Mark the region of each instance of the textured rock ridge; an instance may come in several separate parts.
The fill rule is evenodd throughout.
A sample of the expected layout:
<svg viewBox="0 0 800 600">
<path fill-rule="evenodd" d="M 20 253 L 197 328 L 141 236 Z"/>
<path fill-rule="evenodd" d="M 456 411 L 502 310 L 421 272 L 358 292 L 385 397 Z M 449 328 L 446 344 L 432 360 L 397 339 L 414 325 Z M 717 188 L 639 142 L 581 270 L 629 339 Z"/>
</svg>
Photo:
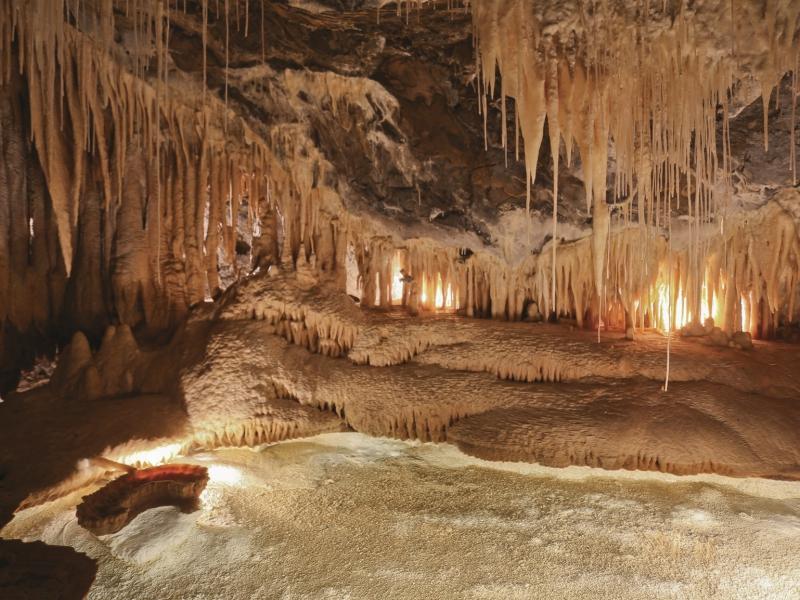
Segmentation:
<svg viewBox="0 0 800 600">
<path fill-rule="evenodd" d="M 208 482 L 208 470 L 204 467 L 192 465 L 171 464 L 130 472 L 116 479 L 90 495 L 85 496 L 77 508 L 78 523 L 96 535 L 105 535 L 119 531 L 139 514 L 146 510 L 160 506 L 176 506 L 186 511 L 191 511 L 199 501 L 199 497 Z"/>
</svg>

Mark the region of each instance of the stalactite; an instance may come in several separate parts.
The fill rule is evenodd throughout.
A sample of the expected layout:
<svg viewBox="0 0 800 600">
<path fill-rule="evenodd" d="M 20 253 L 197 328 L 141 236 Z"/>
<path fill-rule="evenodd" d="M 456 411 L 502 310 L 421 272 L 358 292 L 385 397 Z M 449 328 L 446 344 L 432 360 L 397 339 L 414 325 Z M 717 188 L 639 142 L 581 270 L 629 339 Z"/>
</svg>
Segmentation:
<svg viewBox="0 0 800 600">
<path fill-rule="evenodd" d="M 547 106 L 548 131 L 555 164 L 561 135 L 565 138 L 567 159 L 570 163 L 573 136 L 580 150 L 588 208 L 593 207 L 595 290 L 599 303 L 603 303 L 605 251 L 609 228 L 605 199 L 608 142 L 613 139 L 615 148 L 614 196 L 636 198 L 640 223 L 658 230 L 669 226 L 668 198 L 676 197 L 681 179 L 695 180 L 694 195 L 689 198 L 692 275 L 688 275 L 685 292 L 693 312 L 698 313 L 701 279 L 698 275 L 703 258 L 699 242 L 699 229 L 707 223 L 719 222 L 726 195 L 717 194 L 718 180 L 730 181 L 730 138 L 727 108 L 723 117 L 722 162 L 718 163 L 715 128 L 716 108 L 721 98 L 725 107 L 741 58 L 734 47 L 730 57 L 718 56 L 711 61 L 699 61 L 703 42 L 694 35 L 683 10 L 678 10 L 673 26 L 675 36 L 643 35 L 631 38 L 614 34 L 605 24 L 612 23 L 611 12 L 626 9 L 603 5 L 604 18 L 595 19 L 584 35 L 561 41 L 561 49 L 554 53 L 550 35 L 541 36 L 535 8 L 523 2 L 500 3 L 484 0 L 472 4 L 481 93 L 492 96 L 496 67 L 502 76 L 503 96 L 514 97 L 518 106 L 516 113 L 525 144 L 528 198 L 543 128 L 543 112 Z M 768 46 L 759 76 L 762 83 L 766 137 L 768 98 L 781 73 L 793 69 L 796 56 L 791 32 L 796 31 L 799 9 L 770 1 L 764 14 L 748 13 L 747 22 Z M 554 257 L 550 279 L 553 293 L 558 287 Z M 778 35 L 778 22 L 791 33 Z M 732 7 L 732 31 L 736 33 Z M 546 55 L 544 68 L 539 55 Z M 546 101 L 543 106 L 543 81 Z M 551 249 L 555 258 L 555 242 Z"/>
<path fill-rule="evenodd" d="M 685 245 L 668 245 L 665 239 L 634 223 L 609 228 L 603 263 L 603 313 L 595 316 L 609 327 L 625 327 L 629 322 L 669 331 L 710 317 L 729 334 L 744 326 L 735 319 L 744 295 L 754 294 L 748 306 L 764 297 L 770 314 L 794 318 L 797 312 L 793 298 L 800 272 L 800 239 L 793 220 L 780 205 L 793 202 L 787 198 L 777 203 L 770 203 L 758 212 L 730 220 L 722 237 L 714 224 L 699 228 Z M 386 307 L 394 304 L 384 283 L 400 276 L 406 279 L 399 302 L 415 310 L 458 310 L 469 316 L 489 316 L 511 320 L 524 318 L 526 302 L 535 301 L 540 309 L 573 316 L 582 327 L 585 315 L 596 295 L 595 236 L 561 245 L 557 260 L 557 305 L 551 306 L 552 278 L 552 254 L 546 249 L 513 267 L 483 251 L 474 252 L 465 260 L 457 248 L 446 247 L 426 239 L 391 240 L 359 228 L 353 245 L 368 250 L 359 261 L 359 271 L 366 285 L 361 305 Z M 454 302 L 443 306 L 435 300 L 444 296 L 450 284 Z M 763 317 L 750 320 L 748 329 L 755 334 Z M 694 300 L 689 291 L 693 285 L 703 288 Z"/>
<path fill-rule="evenodd" d="M 228 127 L 228 112 L 229 60 L 230 31 L 229 30 L 230 26 L 229 22 L 230 18 L 229 11 L 229 0 L 224 0 L 224 16 L 225 38 L 225 58 L 224 81 L 224 121 L 223 130 L 227 135 Z"/>
<path fill-rule="evenodd" d="M 12 58 L 20 63 L 31 108 L 30 131 L 44 172 L 58 227 L 61 262 L 68 272 L 80 258 L 75 255 L 85 231 L 83 198 L 101 198 L 99 245 L 103 273 L 112 273 L 118 293 L 115 311 L 133 323 L 139 321 L 136 296 L 143 300 L 144 318 L 161 318 L 165 309 L 155 308 L 153 295 L 164 296 L 170 312 L 180 316 L 188 305 L 203 299 L 208 275 L 202 263 L 206 253 L 204 227 L 209 150 L 215 152 L 223 139 L 209 123 L 209 116 L 228 114 L 219 100 L 207 97 L 205 67 L 203 101 L 195 107 L 190 99 L 169 93 L 169 14 L 161 2 L 135 2 L 128 7 L 137 39 L 149 38 L 155 48 L 153 65 L 144 63 L 135 52 L 132 73 L 114 61 L 109 52 L 114 28 L 112 4 L 104 0 L 97 15 L 98 39 L 62 21 L 58 3 L 4 4 L 0 13 L 2 53 L 1 86 L 9 86 Z M 147 172 L 156 179 L 146 186 L 149 202 L 131 201 L 139 210 L 139 229 L 144 228 L 154 286 L 143 285 L 144 273 L 130 261 L 140 260 L 119 251 L 137 235 L 135 227 L 122 234 L 121 223 L 131 222 L 132 212 L 119 213 L 124 193 L 139 199 L 135 186 L 126 190 L 131 152 L 147 152 Z M 234 156 L 242 166 L 256 164 L 251 156 L 260 155 L 258 166 L 262 173 L 273 168 L 271 151 L 242 123 L 236 122 L 241 134 L 243 152 Z M 228 256 L 235 254 L 236 218 L 226 235 Z M 203 2 L 203 47 L 207 45 L 207 2 Z M 236 190 L 230 206 L 235 212 L 244 190 Z M 101 194 L 93 196 L 95 182 L 100 181 Z M 167 176 L 170 164 L 177 168 L 176 174 Z M 77 7 L 70 7 L 78 25 Z M 100 294 L 108 301 L 110 292 Z"/>
<path fill-rule="evenodd" d="M 548 132 L 550 143 L 553 168 L 553 202 L 552 251 L 551 300 L 553 309 L 556 310 L 556 284 L 557 280 L 556 271 L 556 251 L 558 244 L 557 217 L 558 213 L 559 154 L 561 137 L 560 133 L 559 114 L 558 63 L 556 57 L 548 57 L 546 89 L 547 99 L 547 110 Z"/>
<path fill-rule="evenodd" d="M 800 88 L 798 85 L 798 70 L 800 70 L 800 49 L 796 53 L 794 68 L 792 72 L 791 97 L 790 140 L 790 167 L 792 174 L 792 185 L 796 187 L 798 183 L 797 172 L 797 153 L 796 126 L 797 120 L 796 115 L 797 97 L 800 93 Z"/>
<path fill-rule="evenodd" d="M 207 83 L 207 47 L 208 25 L 208 0 L 202 0 L 202 53 L 203 89 L 203 108 L 205 109 L 206 105 Z"/>
<path fill-rule="evenodd" d="M 284 237 L 283 263 L 310 261 L 319 272 L 344 267 L 343 243 L 356 247 L 365 286 L 363 304 L 388 308 L 398 303 L 394 284 L 402 267 L 405 275 L 399 302 L 420 310 L 460 310 L 471 316 L 521 319 L 527 302 L 541 310 L 574 317 L 581 326 L 588 312 L 610 324 L 614 314 L 630 314 L 633 322 L 662 324 L 658 286 L 666 273 L 679 284 L 667 291 L 670 312 L 680 300 L 695 320 L 716 293 L 720 326 L 733 332 L 744 297 L 751 331 L 778 314 L 794 316 L 794 291 L 797 280 L 797 241 L 795 229 L 778 215 L 770 253 L 733 220 L 722 226 L 721 215 L 726 199 L 715 190 L 730 182 L 730 134 L 728 104 L 736 69 L 730 56 L 703 62 L 693 55 L 702 50 L 681 11 L 670 35 L 657 35 L 645 43 L 628 36 L 611 37 L 600 20 L 578 36 L 543 31 L 529 2 L 472 2 L 483 120 L 489 119 L 497 74 L 501 77 L 502 144 L 507 152 L 506 102 L 514 101 L 515 153 L 523 140 L 528 209 L 546 120 L 553 167 L 553 228 L 550 246 L 512 266 L 485 248 L 464 253 L 423 239 L 397 240 L 393 234 L 347 214 L 340 191 L 321 182 L 334 180 L 332 165 L 289 124 L 271 128 L 265 141 L 229 109 L 230 5 L 217 6 L 217 18 L 225 29 L 225 90 L 208 89 L 208 0 L 202 0 L 203 91 L 201 101 L 176 94 L 168 81 L 170 4 L 140 0 L 131 3 L 129 15 L 139 48 L 155 44 L 154 65 L 135 52 L 131 71 L 115 60 L 110 51 L 114 37 L 113 2 L 99 3 L 98 33 L 81 30 L 77 3 L 66 22 L 59 3 L 12 2 L 0 7 L 0 73 L 5 86 L 19 62 L 31 104 L 30 130 L 50 195 L 65 271 L 79 264 L 81 217 L 101 202 L 102 235 L 104 270 L 113 280 L 115 310 L 126 320 L 161 319 L 166 305 L 188 307 L 219 287 L 218 247 L 228 260 L 235 260 L 239 205 L 246 196 L 250 212 L 256 211 L 259 185 L 270 186 L 276 230 Z M 563 139 L 568 167 L 574 144 L 580 154 L 587 205 L 593 219 L 593 237 L 560 245 L 558 233 L 559 151 Z M 366 84 L 332 73 L 313 79 L 292 70 L 283 77 L 289 90 L 330 97 L 334 119 L 345 119 L 353 96 L 367 96 Z M 683 195 L 683 186 L 689 187 L 690 246 L 667 249 L 660 231 L 670 226 L 669 202 Z M 760 79 L 770 87 L 787 67 L 794 68 L 792 114 L 796 103 L 798 53 L 791 40 L 778 36 Z M 361 107 L 390 120 L 398 108 L 371 91 Z M 613 222 L 606 199 L 609 181 L 614 200 L 626 199 L 621 218 Z M 717 158 L 716 110 L 723 104 L 722 159 Z M 791 23 L 798 15 L 777 4 L 765 27 L 779 18 Z M 261 1 L 261 57 L 266 61 L 264 5 Z M 744 8 L 740 19 L 752 19 L 758 32 L 763 19 Z M 609 140 L 614 144 L 614 172 L 608 172 Z M 154 150 L 155 161 L 140 155 L 147 148 Z M 99 180 L 102 199 L 90 190 Z M 245 7 L 245 29 L 249 33 L 249 6 Z M 761 305 L 770 315 L 757 316 Z"/>
</svg>

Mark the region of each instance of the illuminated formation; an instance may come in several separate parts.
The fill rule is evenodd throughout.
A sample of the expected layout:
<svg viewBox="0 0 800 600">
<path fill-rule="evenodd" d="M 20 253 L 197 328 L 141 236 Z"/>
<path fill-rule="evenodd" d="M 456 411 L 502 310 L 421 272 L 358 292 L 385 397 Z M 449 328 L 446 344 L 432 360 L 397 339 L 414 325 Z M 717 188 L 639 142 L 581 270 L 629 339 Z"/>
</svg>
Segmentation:
<svg viewBox="0 0 800 600">
<path fill-rule="evenodd" d="M 224 43 L 241 36 L 262 55 L 264 3 L 232 2 L 221 7 L 173 7 L 171 2 L 143 0 L 116 7 L 109 1 L 80 5 L 47 1 L 4 4 L 2 22 L 4 88 L 30 101 L 30 123 L 16 118 L 10 134 L 32 139 L 47 191 L 20 213 L 14 209 L 2 218 L 26 241 L 23 247 L 10 246 L 2 278 L 39 294 L 13 294 L 0 302 L 1 313 L 17 330 L 42 329 L 64 314 L 86 323 L 110 310 L 124 323 L 157 329 L 177 324 L 189 308 L 220 288 L 220 260 L 235 267 L 238 228 L 257 229 L 273 206 L 280 216 L 283 261 L 295 262 L 302 250 L 320 272 L 343 270 L 348 246 L 356 256 L 366 305 L 390 306 L 400 298 L 398 261 L 412 284 L 403 286 L 404 303 L 424 309 L 459 308 L 469 315 L 519 319 L 532 299 L 542 312 L 612 323 L 623 315 L 635 326 L 665 326 L 664 313 L 684 312 L 686 320 L 703 315 L 703 286 L 716 292 L 721 329 L 767 335 L 796 312 L 798 253 L 794 220 L 783 214 L 792 197 L 777 199 L 753 221 L 732 207 L 736 183 L 728 117 L 740 80 L 758 82 L 764 103 L 764 146 L 768 143 L 770 93 L 780 102 L 779 80 L 797 63 L 797 3 L 772 0 L 763 15 L 749 2 L 731 13 L 727 5 L 684 10 L 601 4 L 592 25 L 567 17 L 568 9 L 556 3 L 535 8 L 525 2 L 479 1 L 471 6 L 478 60 L 479 106 L 484 122 L 501 116 L 501 144 L 524 161 L 528 209 L 544 130 L 548 130 L 554 172 L 559 170 L 560 146 L 567 164 L 579 163 L 593 235 L 578 241 L 547 244 L 514 260 L 495 248 L 463 247 L 431 235 L 401 239 L 382 222 L 348 211 L 349 200 L 326 159 L 298 127 L 272 126 L 237 115 L 229 101 L 231 80 L 226 69 L 222 88 L 209 90 L 206 60 L 191 81 L 170 56 L 170 33 L 200 35 L 207 46 L 210 19 L 227 33 Z M 331 101 L 332 116 L 359 109 L 368 120 L 395 122 L 399 108 L 396 100 L 373 81 L 328 73 L 322 78 L 300 70 L 275 73 L 266 65 L 247 72 L 236 69 L 237 85 L 257 86 L 259 77 L 277 77 L 296 112 L 299 91 L 312 102 Z M 410 185 L 424 176 L 420 162 L 386 135 L 371 134 L 373 150 L 391 156 Z M 18 252 L 33 247 L 35 269 L 57 271 L 68 295 L 12 268 Z M 790 138 L 786 176 L 796 181 L 795 100 L 783 111 L 791 114 L 791 129 L 774 135 Z M 115 29 L 139 40 L 140 49 L 121 57 L 113 38 Z M 27 154 L 9 149 L 7 159 L 25 162 Z M 676 212 L 686 216 L 678 235 L 673 229 Z M 10 203 L 15 183 L 8 180 L 2 192 Z M 227 46 L 213 49 L 222 60 L 234 51 Z M 554 201 L 553 239 L 560 239 Z M 736 45 L 736 34 L 759 42 Z M 559 198 L 558 177 L 553 177 L 552 198 Z M 790 75 L 791 96 L 796 96 L 797 77 Z M 488 108 L 499 97 L 501 114 Z M 245 222 L 236 216 L 245 205 Z"/>
</svg>

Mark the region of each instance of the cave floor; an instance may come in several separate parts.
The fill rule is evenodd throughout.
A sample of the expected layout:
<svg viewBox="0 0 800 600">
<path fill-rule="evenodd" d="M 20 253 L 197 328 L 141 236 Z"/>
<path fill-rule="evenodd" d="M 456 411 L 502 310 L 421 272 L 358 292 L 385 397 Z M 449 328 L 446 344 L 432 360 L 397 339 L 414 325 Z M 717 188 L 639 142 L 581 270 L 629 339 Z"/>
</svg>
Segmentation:
<svg viewBox="0 0 800 600">
<path fill-rule="evenodd" d="M 800 483 L 704 475 L 685 477 L 639 472 L 610 472 L 584 467 L 557 469 L 514 463 L 490 463 L 464 455 L 451 445 L 399 441 L 340 432 L 253 449 L 222 449 L 187 459 L 210 467 L 211 479 L 199 511 L 187 515 L 168 507 L 142 513 L 124 531 L 97 539 L 77 525 L 74 509 L 82 491 L 44 505 L 21 511 L 1 534 L 71 546 L 97 560 L 100 567 L 89 599 L 163 598 L 470 598 L 743 598 L 792 598 L 800 596 Z"/>
<path fill-rule="evenodd" d="M 655 332 L 641 332 L 633 343 L 619 333 L 605 332 L 599 345 L 592 333 L 563 326 L 462 319 L 445 315 L 425 317 L 418 322 L 389 313 L 367 313 L 350 357 L 327 357 L 275 335 L 274 327 L 261 320 L 218 320 L 201 341 L 189 330 L 165 350 L 143 354 L 142 365 L 174 362 L 184 389 L 185 398 L 156 394 L 133 394 L 97 399 L 63 396 L 49 384 L 15 396 L 0 405 L 0 527 L 11 518 L 14 510 L 53 498 L 106 477 L 104 470 L 79 469 L 79 460 L 102 456 L 133 464 L 135 455 L 144 453 L 144 463 L 157 462 L 179 451 L 251 445 L 342 430 L 395 438 L 448 441 L 472 456 L 492 460 L 511 460 L 560 467 L 580 465 L 610 469 L 635 469 L 681 474 L 704 473 L 800 480 L 800 412 L 796 348 L 787 344 L 758 343 L 753 351 L 713 347 L 675 337 L 672 346 L 672 380 L 667 394 L 662 391 L 666 338 Z M 203 360 L 196 369 L 174 359 L 178 347 L 207 347 Z M 516 381 L 516 372 L 559 370 L 571 376 L 550 381 Z M 276 398 L 264 391 L 273 385 L 289 396 Z M 374 359 L 400 356 L 381 367 Z M 402 348 L 415 348 L 412 356 L 404 358 Z M 147 456 L 171 449 L 165 456 Z M 353 356 L 369 357 L 357 364 Z"/>
<path fill-rule="evenodd" d="M 251 280 L 267 286 L 201 311 L 163 348 L 104 345 L 89 359 L 106 380 L 102 389 L 114 389 L 112 379 L 131 372 L 138 391 L 93 397 L 58 378 L 0 403 L 0 524 L 2 537 L 64 546 L 57 557 L 45 560 L 43 547 L 28 547 L 23 572 L 46 573 L 48 589 L 60 589 L 82 552 L 98 562 L 93 598 L 512 598 L 516 597 L 667 598 L 781 598 L 799 595 L 800 394 L 796 346 L 758 342 L 753 350 L 715 347 L 673 335 L 669 392 L 663 392 L 667 337 L 652 331 L 638 332 L 635 342 L 618 332 L 593 333 L 564 324 L 514 323 L 433 313 L 412 319 L 400 311 L 361 311 L 349 298 L 310 291 L 311 301 L 297 295 L 294 282 Z M 213 467 L 203 509 L 188 516 L 166 507 L 145 513 L 119 534 L 98 541 L 74 522 L 79 499 L 116 475 L 100 457 L 142 467 L 177 457 Z M 20 569 L 0 569 L 0 590 L 19 581 Z M 17 553 L 19 542 L 0 540 L 0 553 Z M 326 355 L 321 342 L 337 343 L 340 352 Z"/>
</svg>

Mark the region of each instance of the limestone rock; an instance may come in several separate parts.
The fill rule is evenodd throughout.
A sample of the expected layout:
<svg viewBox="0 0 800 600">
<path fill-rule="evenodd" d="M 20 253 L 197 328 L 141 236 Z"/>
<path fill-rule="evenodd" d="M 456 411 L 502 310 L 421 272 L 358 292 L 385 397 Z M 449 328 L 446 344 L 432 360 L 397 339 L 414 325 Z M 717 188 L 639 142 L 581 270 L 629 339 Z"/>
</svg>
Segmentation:
<svg viewBox="0 0 800 600">
<path fill-rule="evenodd" d="M 57 365 L 51 379 L 51 384 L 65 395 L 77 397 L 86 396 L 93 398 L 97 397 L 101 390 L 99 375 L 94 367 L 92 351 L 85 335 L 79 331 L 74 334 L 71 341 L 65 348 L 58 358 Z"/>
<path fill-rule="evenodd" d="M 536 302 L 530 302 L 526 308 L 526 312 L 525 317 L 527 321 L 534 322 L 541 322 L 543 319 L 543 317 Z"/>
<path fill-rule="evenodd" d="M 705 319 L 703 327 L 704 327 L 705 334 L 709 334 L 713 331 L 715 327 L 715 323 L 713 317 L 709 317 Z"/>
<path fill-rule="evenodd" d="M 96 535 L 103 535 L 119 531 L 139 514 L 149 509 L 161 506 L 177 506 L 186 511 L 190 511 L 196 508 L 200 493 L 204 490 L 208 480 L 208 473 L 206 467 L 191 465 L 170 464 L 136 471 L 121 476 L 92 494 L 84 497 L 77 509 L 78 523 Z"/>
<path fill-rule="evenodd" d="M 714 327 L 710 333 L 709 333 L 707 338 L 710 344 L 718 346 L 727 346 L 730 340 L 729 335 L 718 327 Z"/>
<path fill-rule="evenodd" d="M 63 546 L 50 546 L 40 542 L 25 543 L 19 540 L 0 539 L 0 596 L 5 600 L 26 600 L 52 598 L 63 600 L 80 600 L 85 598 L 94 579 L 97 569 L 96 562 L 84 554 Z"/>
<path fill-rule="evenodd" d="M 681 328 L 681 335 L 685 337 L 699 337 L 703 336 L 707 334 L 706 328 L 697 321 L 694 321 L 689 324 Z"/>
</svg>

